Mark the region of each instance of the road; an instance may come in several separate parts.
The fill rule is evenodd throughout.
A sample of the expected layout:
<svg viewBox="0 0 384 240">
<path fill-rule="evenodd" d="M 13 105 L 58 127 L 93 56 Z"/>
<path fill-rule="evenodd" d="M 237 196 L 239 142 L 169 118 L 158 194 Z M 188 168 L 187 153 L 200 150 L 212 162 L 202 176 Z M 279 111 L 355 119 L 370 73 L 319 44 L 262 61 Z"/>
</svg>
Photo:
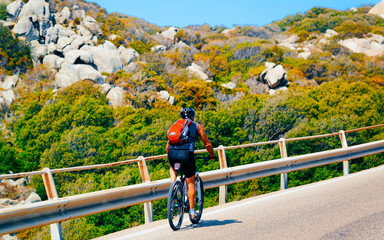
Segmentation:
<svg viewBox="0 0 384 240">
<path fill-rule="evenodd" d="M 346 176 L 263 195 L 210 208 L 204 210 L 201 222 L 193 226 L 186 215 L 181 230 L 174 232 L 170 228 L 166 219 L 97 238 L 97 240 L 121 240 L 136 239 L 145 240 L 162 239 L 166 240 L 195 239 L 232 239 L 236 240 L 261 239 L 288 240 L 293 239 L 297 240 L 302 239 L 339 240 L 370 239 L 375 240 L 384 239 L 384 166 Z"/>
</svg>

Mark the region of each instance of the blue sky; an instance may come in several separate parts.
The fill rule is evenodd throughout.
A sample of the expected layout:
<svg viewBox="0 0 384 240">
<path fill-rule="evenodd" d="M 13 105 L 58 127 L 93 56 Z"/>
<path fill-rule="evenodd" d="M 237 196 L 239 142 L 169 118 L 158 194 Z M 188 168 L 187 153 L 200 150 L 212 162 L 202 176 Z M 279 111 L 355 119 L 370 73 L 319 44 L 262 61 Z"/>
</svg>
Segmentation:
<svg viewBox="0 0 384 240">
<path fill-rule="evenodd" d="M 314 7 L 324 7 L 344 10 L 368 4 L 377 4 L 382 0 L 165 0 L 161 1 L 157 0 L 88 0 L 97 3 L 108 11 L 108 13 L 117 12 L 127 15 L 137 17 L 162 27 L 166 26 L 185 27 L 189 25 L 202 24 L 206 23 L 212 26 L 219 25 L 224 25 L 231 28 L 235 25 L 251 25 L 262 26 L 270 23 L 273 21 L 280 20 L 289 15 L 299 13 L 303 13 Z"/>
</svg>

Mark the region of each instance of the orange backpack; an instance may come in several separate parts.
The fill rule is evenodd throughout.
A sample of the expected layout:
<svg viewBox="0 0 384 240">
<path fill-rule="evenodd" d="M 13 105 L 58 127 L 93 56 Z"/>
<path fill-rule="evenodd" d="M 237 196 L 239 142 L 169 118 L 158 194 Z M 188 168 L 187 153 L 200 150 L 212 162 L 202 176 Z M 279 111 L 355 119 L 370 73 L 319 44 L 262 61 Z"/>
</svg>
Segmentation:
<svg viewBox="0 0 384 240">
<path fill-rule="evenodd" d="M 187 136 L 189 129 L 189 125 L 193 122 L 189 119 L 181 119 L 177 121 L 169 128 L 168 133 L 168 139 L 170 144 L 175 144 L 173 145 L 181 144 L 188 141 L 188 136 Z"/>
</svg>

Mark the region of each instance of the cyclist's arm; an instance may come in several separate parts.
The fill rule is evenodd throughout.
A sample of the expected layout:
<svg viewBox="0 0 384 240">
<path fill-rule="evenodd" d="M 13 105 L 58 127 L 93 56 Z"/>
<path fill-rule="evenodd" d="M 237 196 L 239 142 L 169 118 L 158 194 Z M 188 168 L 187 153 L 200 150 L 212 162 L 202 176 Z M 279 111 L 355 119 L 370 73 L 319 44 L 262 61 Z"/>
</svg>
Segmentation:
<svg viewBox="0 0 384 240">
<path fill-rule="evenodd" d="M 167 155 L 169 153 L 169 149 L 170 145 L 168 141 L 167 140 L 166 151 Z"/>
<path fill-rule="evenodd" d="M 198 125 L 198 134 L 203 143 L 209 154 L 210 158 L 216 158 L 216 156 L 214 152 L 213 147 L 208 138 L 203 128 L 199 123 Z"/>
</svg>

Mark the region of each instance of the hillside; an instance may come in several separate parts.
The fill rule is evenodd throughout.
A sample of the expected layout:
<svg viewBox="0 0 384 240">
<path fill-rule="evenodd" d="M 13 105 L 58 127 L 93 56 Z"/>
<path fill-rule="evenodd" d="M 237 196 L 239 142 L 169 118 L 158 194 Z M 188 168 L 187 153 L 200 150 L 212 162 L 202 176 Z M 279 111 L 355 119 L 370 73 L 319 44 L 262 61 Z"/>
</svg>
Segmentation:
<svg viewBox="0 0 384 240">
<path fill-rule="evenodd" d="M 134 17 L 108 12 L 96 4 L 78 0 L 18 0 L 0 4 L 0 117 L 1 121 L 0 146 L 0 173 L 33 171 L 45 167 L 56 168 L 113 162 L 165 153 L 166 131 L 178 117 L 181 107 L 194 107 L 197 111 L 197 121 L 203 125 L 214 147 L 327 133 L 384 123 L 384 18 L 368 13 L 373 6 L 365 6 L 344 11 L 321 8 L 310 9 L 306 13 L 289 16 L 265 26 L 237 26 L 231 29 L 221 26 L 197 25 L 179 29 L 174 27 L 163 28 Z M 99 170 L 54 175 L 59 197 L 142 182 L 136 164 Z M 142 205 L 64 222 L 62 231 L 68 239 L 79 239 L 85 235 L 91 238 L 144 223 Z M 9 199 L 8 204 L 21 204 L 33 191 L 46 200 L 44 187 L 40 178 L 35 177 L 18 182 L 0 182 L 0 198 Z M 276 190 L 279 186 L 278 175 L 228 186 L 228 199 L 232 201 Z M 281 157 L 277 146 L 266 146 L 256 148 L 228 151 L 227 156 L 229 166 L 269 160 Z M 289 187 L 325 179 L 342 174 L 340 165 L 332 165 L 291 173 L 289 177 Z M 289 155 L 297 155 L 341 147 L 337 137 L 324 140 L 302 141 L 291 145 Z M 384 138 L 383 130 L 377 129 L 347 135 L 350 145 Z M 351 160 L 351 172 L 384 164 L 383 155 Z M 148 163 L 152 181 L 168 177 L 168 164 L 165 159 Z M 18 238 L 33 239 L 49 239 L 48 226 L 20 233 Z M 218 189 L 211 189 L 206 192 L 206 207 L 218 204 Z M 165 201 L 154 202 L 155 220 L 165 217 Z M 197 162 L 199 170 L 206 171 L 219 168 L 219 162 Z"/>
</svg>

